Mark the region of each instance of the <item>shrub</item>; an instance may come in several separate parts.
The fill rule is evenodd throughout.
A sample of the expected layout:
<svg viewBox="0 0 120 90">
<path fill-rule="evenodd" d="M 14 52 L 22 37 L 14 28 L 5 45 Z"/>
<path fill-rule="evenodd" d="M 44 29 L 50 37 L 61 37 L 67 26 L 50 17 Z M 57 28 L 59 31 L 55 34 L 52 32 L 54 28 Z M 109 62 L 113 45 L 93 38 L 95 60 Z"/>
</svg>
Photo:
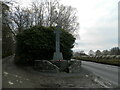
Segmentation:
<svg viewBox="0 0 120 90">
<path fill-rule="evenodd" d="M 53 32 L 55 29 L 55 27 L 45 27 L 39 26 L 35 26 L 29 29 L 25 30 L 21 33 L 16 36 L 16 51 L 15 62 L 18 64 L 22 63 L 23 64 L 28 64 L 32 65 L 34 64 L 34 60 L 49 60 L 53 59 L 53 54 L 55 51 L 55 34 Z M 72 55 L 72 50 L 70 49 L 74 47 L 73 46 L 75 39 L 73 36 L 64 30 L 62 30 L 62 33 L 60 38 L 61 44 L 60 42 L 61 51 L 63 54 L 63 58 L 69 60 L 67 59 L 71 59 Z"/>
</svg>

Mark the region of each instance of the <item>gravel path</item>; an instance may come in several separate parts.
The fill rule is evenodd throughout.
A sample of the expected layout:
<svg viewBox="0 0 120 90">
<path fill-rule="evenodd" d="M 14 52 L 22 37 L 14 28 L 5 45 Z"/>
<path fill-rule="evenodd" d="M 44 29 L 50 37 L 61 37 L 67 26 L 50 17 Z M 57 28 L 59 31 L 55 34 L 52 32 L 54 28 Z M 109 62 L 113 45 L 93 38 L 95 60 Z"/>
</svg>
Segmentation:
<svg viewBox="0 0 120 90">
<path fill-rule="evenodd" d="M 63 72 L 61 73 L 44 73 L 35 71 L 30 67 L 19 67 L 15 65 L 14 66 L 13 60 L 14 56 L 11 56 L 7 58 L 8 59 L 4 61 L 3 66 L 3 82 L 2 87 L 5 88 L 105 88 L 105 86 L 100 84 L 95 81 L 97 77 L 88 71 L 83 68 L 80 69 L 82 70 L 78 73 L 67 73 Z"/>
</svg>

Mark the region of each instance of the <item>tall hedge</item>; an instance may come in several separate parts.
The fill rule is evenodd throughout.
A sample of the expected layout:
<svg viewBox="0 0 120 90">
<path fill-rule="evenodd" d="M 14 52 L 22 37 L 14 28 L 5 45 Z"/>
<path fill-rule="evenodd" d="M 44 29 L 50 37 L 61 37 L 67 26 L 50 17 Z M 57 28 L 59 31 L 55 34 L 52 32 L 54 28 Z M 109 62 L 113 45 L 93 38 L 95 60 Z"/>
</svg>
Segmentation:
<svg viewBox="0 0 120 90">
<path fill-rule="evenodd" d="M 38 26 L 34 26 L 29 29 L 25 30 L 21 33 L 19 33 L 16 37 L 16 42 L 15 63 L 20 64 L 34 64 L 34 60 L 52 60 L 53 58 L 53 54 L 55 51 L 55 35 L 53 31 L 55 30 L 55 27 L 48 27 Z M 70 49 L 74 47 L 73 46 L 75 39 L 73 36 L 64 30 L 60 29 L 62 30 L 62 33 L 60 37 L 60 49 L 63 54 L 63 58 L 66 60 L 67 60 L 71 59 L 72 55 L 72 50 Z"/>
</svg>

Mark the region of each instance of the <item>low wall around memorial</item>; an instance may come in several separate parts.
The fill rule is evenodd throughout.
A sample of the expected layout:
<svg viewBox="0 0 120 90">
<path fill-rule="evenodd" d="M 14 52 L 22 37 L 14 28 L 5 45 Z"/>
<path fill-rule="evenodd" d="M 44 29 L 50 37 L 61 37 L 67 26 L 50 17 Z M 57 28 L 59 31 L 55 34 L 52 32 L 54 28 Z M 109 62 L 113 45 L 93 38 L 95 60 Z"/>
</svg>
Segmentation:
<svg viewBox="0 0 120 90">
<path fill-rule="evenodd" d="M 70 61 L 65 60 L 61 61 L 54 61 L 40 60 L 35 60 L 35 62 L 34 69 L 41 72 L 52 72 L 56 73 L 61 72 L 71 73 L 76 72 L 80 72 L 81 62 L 80 60 Z"/>
</svg>

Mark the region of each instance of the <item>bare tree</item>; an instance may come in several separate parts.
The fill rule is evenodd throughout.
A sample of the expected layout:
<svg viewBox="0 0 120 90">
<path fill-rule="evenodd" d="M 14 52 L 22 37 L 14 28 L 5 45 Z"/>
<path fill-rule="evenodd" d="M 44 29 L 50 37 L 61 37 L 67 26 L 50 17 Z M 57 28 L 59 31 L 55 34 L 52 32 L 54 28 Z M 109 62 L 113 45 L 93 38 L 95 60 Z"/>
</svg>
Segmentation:
<svg viewBox="0 0 120 90">
<path fill-rule="evenodd" d="M 20 33 L 21 32 L 25 29 L 26 29 L 33 25 L 32 15 L 29 9 L 21 9 L 20 6 L 18 6 L 13 9 L 15 10 L 12 10 L 12 12 L 10 16 L 10 17 L 12 21 L 12 22 L 11 26 L 12 30 L 17 31 Z"/>
<path fill-rule="evenodd" d="M 11 30 L 9 26 L 9 23 L 10 21 L 8 17 L 9 15 L 9 6 L 5 3 L 0 1 L 0 2 L 2 6 L 2 22 L 3 20 L 2 25 L 2 57 L 5 57 L 10 55 L 14 53 L 14 43 Z"/>
<path fill-rule="evenodd" d="M 30 9 L 24 9 L 20 8 L 20 6 L 15 7 L 14 11 L 13 9 L 11 14 L 12 22 L 13 24 L 11 26 L 15 32 L 16 29 L 16 31 L 21 32 L 25 29 L 30 27 L 34 25 L 38 25 L 47 27 L 51 26 L 55 26 L 57 25 L 61 26 L 61 28 L 69 32 L 73 32 L 72 33 L 78 29 L 79 25 L 79 23 L 77 21 L 77 17 L 76 15 L 77 11 L 76 9 L 71 7 L 72 6 L 65 6 L 60 4 L 58 0 L 41 0 L 39 1 L 35 0 L 32 4 Z"/>
<path fill-rule="evenodd" d="M 37 25 L 43 26 L 44 24 L 44 18 L 45 10 L 44 12 L 45 8 L 45 5 L 44 7 L 45 3 L 44 2 L 40 2 L 36 1 L 34 2 L 32 2 L 32 10 L 33 16 L 34 24 Z"/>
<path fill-rule="evenodd" d="M 97 56 L 102 55 L 101 51 L 99 50 L 98 49 L 95 53 Z"/>
<path fill-rule="evenodd" d="M 55 13 L 56 9 L 57 7 L 58 9 L 58 4 L 60 3 L 56 0 L 46 0 L 42 1 L 34 1 L 32 4 L 32 8 L 34 15 L 34 19 L 35 25 L 48 26 L 54 26 L 53 22 L 54 23 L 55 22 L 56 12 Z"/>
<path fill-rule="evenodd" d="M 47 17 L 46 21 L 48 26 L 54 26 L 54 23 L 57 18 L 56 10 L 58 9 L 59 5 L 59 4 L 58 0 L 50 0 L 52 1 L 46 0 L 45 4 L 46 2 L 47 12 Z M 48 21 L 48 22 L 47 23 L 47 21 Z"/>
<path fill-rule="evenodd" d="M 92 50 L 91 49 L 88 53 L 89 56 L 95 56 L 95 52 Z"/>
<path fill-rule="evenodd" d="M 32 8 L 34 12 L 34 21 L 36 25 L 50 26 L 54 26 L 58 25 L 62 27 L 60 28 L 62 28 L 69 32 L 73 32 L 78 29 L 79 25 L 79 23 L 77 21 L 77 17 L 76 15 L 77 11 L 76 9 L 71 7 L 72 6 L 65 6 L 60 4 L 58 0 L 44 0 L 46 1 L 42 1 L 38 2 L 39 1 L 33 2 L 32 7 Z"/>
<path fill-rule="evenodd" d="M 102 53 L 102 55 L 110 55 L 110 51 L 108 50 L 103 50 Z"/>
<path fill-rule="evenodd" d="M 76 9 L 71 7 L 72 6 L 66 6 L 60 5 L 58 15 L 57 23 L 64 29 L 69 32 L 73 32 L 79 27 L 79 23 L 77 22 Z"/>
</svg>

